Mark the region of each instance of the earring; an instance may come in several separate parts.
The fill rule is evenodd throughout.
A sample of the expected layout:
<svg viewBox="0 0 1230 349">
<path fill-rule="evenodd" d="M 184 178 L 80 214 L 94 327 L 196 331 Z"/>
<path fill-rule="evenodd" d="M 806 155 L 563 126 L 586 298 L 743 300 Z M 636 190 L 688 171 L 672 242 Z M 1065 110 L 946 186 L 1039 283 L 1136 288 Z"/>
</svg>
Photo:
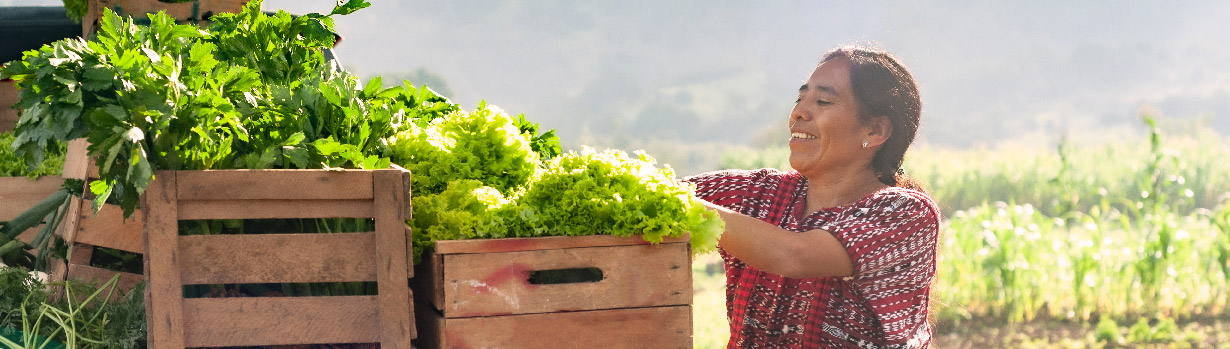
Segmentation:
<svg viewBox="0 0 1230 349">
<path fill-rule="evenodd" d="M 868 147 L 869 143 L 869 141 L 868 140 L 864 140 L 861 145 L 862 145 L 862 148 L 866 149 Z"/>
</svg>

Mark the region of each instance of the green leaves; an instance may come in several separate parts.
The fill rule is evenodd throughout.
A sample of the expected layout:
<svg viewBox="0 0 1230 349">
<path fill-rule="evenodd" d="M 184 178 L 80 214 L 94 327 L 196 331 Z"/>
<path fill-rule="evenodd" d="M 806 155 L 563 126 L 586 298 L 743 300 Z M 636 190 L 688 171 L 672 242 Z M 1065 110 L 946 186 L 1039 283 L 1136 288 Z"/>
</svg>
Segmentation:
<svg viewBox="0 0 1230 349">
<path fill-rule="evenodd" d="M 237 14 L 217 14 L 208 32 L 191 25 L 179 25 L 165 14 L 149 15 L 149 26 L 141 26 L 106 9 L 95 40 L 66 39 L 26 53 L 22 60 L 8 63 L 0 74 L 15 79 L 21 92 L 19 107 L 24 109 L 12 144 L 31 169 L 63 142 L 85 136 L 91 144 L 88 151 L 98 164 L 100 180 L 91 184 L 96 209 L 106 202 L 117 203 L 130 215 L 157 169 L 288 168 L 380 168 L 389 166 L 381 140 L 394 134 L 391 116 L 419 113 L 403 111 L 413 96 L 402 88 L 382 89 L 378 82 L 360 90 L 357 77 L 329 67 L 320 51 L 334 44 L 331 15 L 349 13 L 367 6 L 362 0 L 338 5 L 332 14 L 295 17 L 283 12 L 268 16 L 260 10 L 261 1 L 251 1 Z"/>
</svg>

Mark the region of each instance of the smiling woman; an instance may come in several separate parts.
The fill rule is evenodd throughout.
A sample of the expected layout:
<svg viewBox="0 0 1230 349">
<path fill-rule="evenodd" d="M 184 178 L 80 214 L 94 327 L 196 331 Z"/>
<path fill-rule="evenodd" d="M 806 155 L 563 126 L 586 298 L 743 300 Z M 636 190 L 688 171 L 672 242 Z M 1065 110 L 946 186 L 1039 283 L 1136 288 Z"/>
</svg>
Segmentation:
<svg viewBox="0 0 1230 349">
<path fill-rule="evenodd" d="M 798 99 L 788 118 L 791 170 L 727 170 L 702 174 L 684 179 L 697 185 L 697 195 L 726 220 L 726 230 L 719 243 L 727 278 L 727 310 L 731 328 L 730 347 L 807 347 L 913 348 L 929 346 L 932 330 L 927 322 L 930 288 L 935 271 L 939 210 L 927 193 L 899 172 L 905 151 L 913 141 L 920 120 L 919 92 L 911 74 L 888 52 L 859 47 L 841 47 L 828 52 L 799 89 Z"/>
</svg>

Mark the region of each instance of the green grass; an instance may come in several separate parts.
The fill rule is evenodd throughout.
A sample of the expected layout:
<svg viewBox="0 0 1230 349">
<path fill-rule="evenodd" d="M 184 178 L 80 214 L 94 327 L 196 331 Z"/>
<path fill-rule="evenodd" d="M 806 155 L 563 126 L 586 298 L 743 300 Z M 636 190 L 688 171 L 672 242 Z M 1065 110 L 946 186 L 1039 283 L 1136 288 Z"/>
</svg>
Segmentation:
<svg viewBox="0 0 1230 349">
<path fill-rule="evenodd" d="M 725 299 L 725 279 L 722 267 L 721 257 L 715 252 L 696 256 L 693 262 L 693 324 L 694 328 L 693 343 L 693 348 L 725 348 L 729 337 L 729 328 L 726 316 Z"/>
</svg>

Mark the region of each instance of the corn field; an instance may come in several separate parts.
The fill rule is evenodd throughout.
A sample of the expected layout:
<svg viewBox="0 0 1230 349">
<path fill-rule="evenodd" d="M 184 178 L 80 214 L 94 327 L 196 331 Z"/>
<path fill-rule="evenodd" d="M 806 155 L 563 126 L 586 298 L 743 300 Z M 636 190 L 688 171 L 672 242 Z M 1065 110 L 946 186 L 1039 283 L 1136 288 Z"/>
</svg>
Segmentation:
<svg viewBox="0 0 1230 349">
<path fill-rule="evenodd" d="M 939 328 L 971 324 L 1000 326 L 1052 320 L 1089 323 L 1105 316 L 1127 324 L 1138 318 L 1192 320 L 1224 319 L 1230 295 L 1230 194 L 1230 148 L 1222 137 L 1203 127 L 1172 134 L 1161 130 L 1153 118 L 1143 117 L 1147 131 L 1141 138 L 1094 145 L 1077 145 L 1062 140 L 1049 149 L 1002 149 L 956 150 L 923 146 L 913 149 L 906 159 L 907 173 L 927 184 L 944 215 L 937 279 L 932 290 L 934 320 Z M 724 168 L 771 167 L 787 168 L 785 148 L 726 156 Z"/>
</svg>

